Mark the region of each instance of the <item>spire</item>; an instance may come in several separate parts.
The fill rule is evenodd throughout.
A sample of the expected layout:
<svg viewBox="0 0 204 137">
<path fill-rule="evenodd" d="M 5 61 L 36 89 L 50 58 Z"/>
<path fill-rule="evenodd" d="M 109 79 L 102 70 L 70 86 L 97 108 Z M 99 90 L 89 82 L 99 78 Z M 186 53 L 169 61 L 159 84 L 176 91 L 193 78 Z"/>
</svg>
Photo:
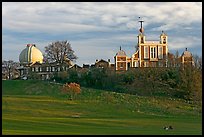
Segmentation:
<svg viewBox="0 0 204 137">
<path fill-rule="evenodd" d="M 121 51 L 121 47 L 120 45 L 120 49 Z"/>
<path fill-rule="evenodd" d="M 139 19 L 139 21 L 141 24 L 141 28 L 139 30 L 142 34 L 144 31 L 143 26 L 142 28 L 142 23 L 145 22 L 141 19 L 140 18 L 139 16 L 140 21 Z"/>
</svg>

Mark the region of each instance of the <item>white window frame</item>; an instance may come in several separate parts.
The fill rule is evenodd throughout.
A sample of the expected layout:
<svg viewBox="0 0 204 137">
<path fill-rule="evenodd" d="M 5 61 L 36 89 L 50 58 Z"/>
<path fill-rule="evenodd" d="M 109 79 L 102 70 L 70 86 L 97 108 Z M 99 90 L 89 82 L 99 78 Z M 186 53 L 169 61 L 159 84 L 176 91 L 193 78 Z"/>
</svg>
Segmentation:
<svg viewBox="0 0 204 137">
<path fill-rule="evenodd" d="M 120 68 L 124 68 L 124 67 L 123 63 L 120 63 Z"/>
<path fill-rule="evenodd" d="M 157 58 L 157 48 L 155 47 L 150 47 L 150 58 Z"/>
<path fill-rule="evenodd" d="M 35 67 L 35 71 L 38 72 L 38 67 Z"/>
<path fill-rule="evenodd" d="M 54 72 L 55 71 L 55 67 L 52 67 L 52 71 Z"/>
<path fill-rule="evenodd" d="M 35 70 L 34 66 L 33 68 L 32 66 L 32 72 L 36 71 Z"/>
<path fill-rule="evenodd" d="M 158 46 L 158 57 L 159 59 L 163 59 L 163 47 L 162 46 Z"/>
<path fill-rule="evenodd" d="M 42 67 L 38 67 L 40 68 L 40 72 L 42 72 Z"/>
<path fill-rule="evenodd" d="M 144 46 L 144 59 L 148 59 L 149 57 L 148 46 Z"/>
<path fill-rule="evenodd" d="M 135 62 L 134 63 L 134 67 L 139 67 L 139 63 L 137 61 Z"/>
<path fill-rule="evenodd" d="M 48 72 L 49 71 L 49 67 L 46 67 L 46 71 Z"/>
</svg>

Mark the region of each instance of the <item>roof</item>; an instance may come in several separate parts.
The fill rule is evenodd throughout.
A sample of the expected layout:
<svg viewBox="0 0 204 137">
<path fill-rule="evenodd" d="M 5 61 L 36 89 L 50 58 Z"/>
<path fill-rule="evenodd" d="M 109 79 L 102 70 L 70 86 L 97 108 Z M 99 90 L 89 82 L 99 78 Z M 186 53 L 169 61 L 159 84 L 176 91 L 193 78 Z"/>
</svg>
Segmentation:
<svg viewBox="0 0 204 137">
<path fill-rule="evenodd" d="M 182 55 L 184 57 L 192 57 L 192 54 L 188 51 L 184 51 Z"/>
<path fill-rule="evenodd" d="M 159 44 L 161 42 L 159 41 L 145 41 L 146 44 L 151 44 L 149 43 L 155 44 Z"/>
<path fill-rule="evenodd" d="M 108 61 L 101 59 L 102 60 L 97 60 L 95 63 L 95 64 L 101 62 L 109 63 L 108 62 Z"/>
<path fill-rule="evenodd" d="M 82 68 L 82 67 L 76 64 L 74 64 L 74 65 L 69 68 Z"/>
<path fill-rule="evenodd" d="M 126 55 L 125 51 L 121 50 L 117 52 L 116 55 L 117 56 L 126 56 Z"/>
<path fill-rule="evenodd" d="M 38 62 L 42 63 L 43 61 L 43 55 L 41 51 L 37 48 L 36 47 L 34 44 L 28 44 L 25 49 L 23 49 L 19 56 L 19 59 L 20 63 L 27 64 Z"/>
</svg>

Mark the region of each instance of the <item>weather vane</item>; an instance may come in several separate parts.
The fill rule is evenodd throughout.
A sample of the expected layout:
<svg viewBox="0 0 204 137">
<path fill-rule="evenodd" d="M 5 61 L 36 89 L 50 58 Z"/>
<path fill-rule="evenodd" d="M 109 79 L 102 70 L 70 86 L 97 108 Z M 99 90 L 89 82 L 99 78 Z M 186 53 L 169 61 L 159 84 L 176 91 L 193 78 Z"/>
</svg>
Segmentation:
<svg viewBox="0 0 204 137">
<path fill-rule="evenodd" d="M 139 30 L 142 34 L 144 31 L 143 27 L 142 26 L 143 21 L 144 22 L 142 19 L 138 21 L 141 23 L 141 28 Z M 141 18 L 140 16 L 139 19 Z"/>
<path fill-rule="evenodd" d="M 142 24 L 144 21 L 142 19 L 138 21 L 141 23 L 141 27 L 142 29 Z M 140 16 L 139 19 L 141 18 Z"/>
</svg>

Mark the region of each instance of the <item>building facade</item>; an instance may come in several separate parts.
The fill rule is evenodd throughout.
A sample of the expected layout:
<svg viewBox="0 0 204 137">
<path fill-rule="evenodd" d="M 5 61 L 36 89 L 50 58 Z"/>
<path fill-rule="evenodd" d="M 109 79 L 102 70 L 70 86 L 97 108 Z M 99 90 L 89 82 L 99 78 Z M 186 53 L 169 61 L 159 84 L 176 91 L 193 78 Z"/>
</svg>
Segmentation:
<svg viewBox="0 0 204 137">
<path fill-rule="evenodd" d="M 114 58 L 115 62 L 115 70 L 128 70 L 128 68 L 150 67 L 168 67 L 168 63 L 173 63 L 172 67 L 173 66 L 175 65 L 173 61 L 169 62 L 168 61 L 169 58 L 174 58 L 174 56 L 170 53 L 168 51 L 168 38 L 167 34 L 162 31 L 159 37 L 159 39 L 158 41 L 146 40 L 146 37 L 144 33 L 144 29 L 142 26 L 143 21 L 138 21 L 141 22 L 141 27 L 139 30 L 138 39 L 135 53 L 130 57 L 128 57 L 124 51 L 123 51 L 120 46 L 120 49 L 116 54 Z M 188 51 L 186 50 L 179 58 L 179 63 L 184 64 L 188 63 L 186 62 L 193 64 L 193 59 L 192 54 Z"/>
</svg>

